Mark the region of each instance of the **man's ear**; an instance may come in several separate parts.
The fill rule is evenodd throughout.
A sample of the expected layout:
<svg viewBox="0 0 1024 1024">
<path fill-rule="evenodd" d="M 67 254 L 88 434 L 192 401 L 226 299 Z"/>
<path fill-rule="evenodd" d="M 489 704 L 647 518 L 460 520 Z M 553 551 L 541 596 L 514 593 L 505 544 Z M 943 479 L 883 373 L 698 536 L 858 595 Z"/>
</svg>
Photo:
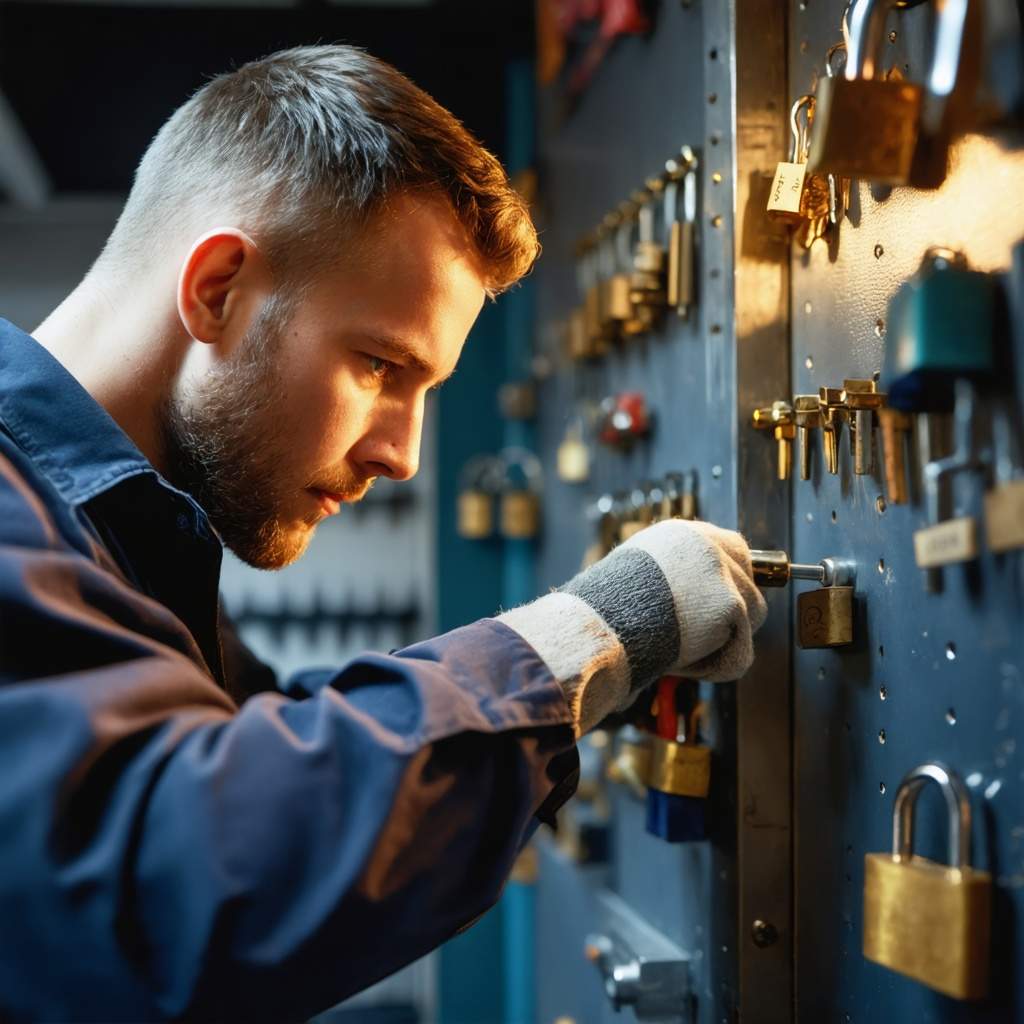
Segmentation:
<svg viewBox="0 0 1024 1024">
<path fill-rule="evenodd" d="M 177 307 L 182 324 L 190 336 L 201 342 L 215 343 L 221 340 L 233 318 L 248 317 L 255 304 L 252 300 L 260 302 L 266 267 L 257 246 L 244 232 L 232 227 L 221 227 L 206 233 L 194 242 L 181 268 L 177 292 Z"/>
</svg>

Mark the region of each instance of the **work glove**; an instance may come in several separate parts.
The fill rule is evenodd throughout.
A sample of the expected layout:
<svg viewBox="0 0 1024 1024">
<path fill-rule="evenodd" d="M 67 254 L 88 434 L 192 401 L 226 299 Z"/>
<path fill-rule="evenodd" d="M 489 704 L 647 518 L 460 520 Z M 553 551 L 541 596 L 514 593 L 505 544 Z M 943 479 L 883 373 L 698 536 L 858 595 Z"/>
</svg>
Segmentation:
<svg viewBox="0 0 1024 1024">
<path fill-rule="evenodd" d="M 610 713 L 628 708 L 641 690 L 666 674 L 712 681 L 735 680 L 744 674 L 753 660 L 752 636 L 766 618 L 766 603 L 753 581 L 751 555 L 745 540 L 737 533 L 702 522 L 675 519 L 661 522 L 642 530 L 560 588 L 531 603 L 503 613 L 497 619 L 518 633 L 536 650 L 563 687 L 580 736 L 594 727 Z"/>
</svg>

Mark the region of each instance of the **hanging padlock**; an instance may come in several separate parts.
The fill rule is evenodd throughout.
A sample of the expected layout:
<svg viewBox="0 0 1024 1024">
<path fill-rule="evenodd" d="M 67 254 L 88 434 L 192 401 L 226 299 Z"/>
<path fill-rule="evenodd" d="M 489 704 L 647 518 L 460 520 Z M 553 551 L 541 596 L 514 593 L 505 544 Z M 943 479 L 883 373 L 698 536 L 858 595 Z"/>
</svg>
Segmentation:
<svg viewBox="0 0 1024 1024">
<path fill-rule="evenodd" d="M 866 958 L 940 992 L 959 1000 L 980 999 L 988 994 L 992 880 L 990 873 L 970 867 L 971 815 L 968 791 L 958 776 L 940 763 L 927 763 L 916 768 L 903 778 L 893 802 L 893 853 L 865 855 L 863 954 Z M 930 781 L 942 789 L 948 820 L 948 864 L 935 863 L 914 853 L 914 812 L 921 789 Z"/>
<path fill-rule="evenodd" d="M 589 478 L 590 464 L 589 450 L 585 441 L 583 420 L 582 415 L 575 415 L 567 426 L 565 435 L 558 447 L 556 457 L 556 468 L 559 479 L 566 483 L 576 484 L 585 482 Z"/>
<path fill-rule="evenodd" d="M 789 160 L 778 163 L 769 194 L 767 213 L 774 220 L 795 226 L 804 219 L 804 197 L 807 173 L 806 155 L 802 144 L 803 134 L 798 121 L 799 112 L 814 105 L 814 97 L 804 94 L 794 102 L 790 112 L 791 142 Z"/>
<path fill-rule="evenodd" d="M 647 330 L 655 327 L 665 305 L 666 249 L 656 238 L 655 206 L 660 200 L 665 185 L 661 179 L 651 178 L 644 189 L 634 193 L 633 199 L 637 206 L 637 237 L 632 256 L 631 296 L 636 316 L 647 324 Z"/>
<path fill-rule="evenodd" d="M 648 832 L 668 842 L 676 843 L 702 840 L 706 838 L 705 806 L 710 787 L 711 749 L 699 741 L 699 724 L 705 712 L 699 698 L 699 684 L 695 681 L 666 676 L 657 685 L 653 707 L 655 726 L 650 742 L 646 826 Z"/>
<path fill-rule="evenodd" d="M 817 649 L 848 645 L 854 641 L 854 604 L 856 572 L 855 562 L 845 559 L 828 557 L 815 564 L 801 564 L 790 562 L 788 555 L 782 550 L 751 550 L 752 568 L 755 583 L 761 587 L 782 587 L 794 579 L 811 580 L 820 584 L 820 588 L 800 593 L 797 598 L 797 642 L 802 649 Z"/>
<path fill-rule="evenodd" d="M 668 160 L 665 167 L 664 212 L 667 237 L 666 305 L 682 318 L 687 318 L 695 299 L 697 188 L 698 157 L 689 146 L 683 146 L 678 158 Z"/>
<path fill-rule="evenodd" d="M 540 504 L 542 469 L 539 459 L 525 448 L 510 447 L 502 450 L 500 458 L 503 469 L 500 497 L 500 510 L 499 527 L 501 535 L 506 539 L 518 540 L 536 538 L 540 528 Z"/>
<path fill-rule="evenodd" d="M 477 455 L 466 462 L 459 474 L 459 491 L 457 501 L 457 533 L 465 539 L 484 539 L 492 535 L 494 527 L 494 502 L 502 472 L 499 460 L 492 455 Z"/>
<path fill-rule="evenodd" d="M 808 169 L 890 185 L 913 184 L 927 189 L 939 186 L 945 175 L 946 150 L 952 130 L 961 128 L 963 106 L 968 105 L 972 79 L 976 76 L 978 0 L 936 5 L 935 48 L 927 77 L 927 87 L 894 76 L 883 77 L 879 59 L 887 37 L 886 20 L 890 11 L 900 5 L 898 0 L 853 0 L 848 11 L 847 61 L 842 77 L 823 77 L 817 86 L 818 116 L 811 141 Z"/>
<path fill-rule="evenodd" d="M 633 317 L 633 306 L 630 296 L 630 281 L 629 260 L 633 213 L 630 204 L 626 203 L 617 211 L 606 215 L 602 223 L 602 231 L 598 245 L 600 276 L 600 323 L 605 336 L 613 340 L 621 337 L 622 325 Z"/>
</svg>

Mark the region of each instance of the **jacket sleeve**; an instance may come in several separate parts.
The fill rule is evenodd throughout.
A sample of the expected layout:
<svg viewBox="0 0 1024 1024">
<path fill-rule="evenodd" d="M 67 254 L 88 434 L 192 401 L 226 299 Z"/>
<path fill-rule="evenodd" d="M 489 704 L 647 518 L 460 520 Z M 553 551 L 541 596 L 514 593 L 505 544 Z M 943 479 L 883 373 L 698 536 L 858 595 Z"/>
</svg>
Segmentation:
<svg viewBox="0 0 1024 1024">
<path fill-rule="evenodd" d="M 576 765 L 570 715 L 560 688 L 534 650 L 511 629 L 488 619 L 388 656 L 368 654 L 333 672 L 307 673 L 285 693 L 258 693 L 238 708 L 176 641 L 182 629 L 171 613 L 65 544 L 29 495 L 6 486 L 0 473 L 0 514 L 5 522 L 0 565 L 0 1018 L 13 1020 L 302 1019 L 379 979 L 445 940 L 495 902 L 518 850 L 538 820 L 572 794 Z"/>
</svg>

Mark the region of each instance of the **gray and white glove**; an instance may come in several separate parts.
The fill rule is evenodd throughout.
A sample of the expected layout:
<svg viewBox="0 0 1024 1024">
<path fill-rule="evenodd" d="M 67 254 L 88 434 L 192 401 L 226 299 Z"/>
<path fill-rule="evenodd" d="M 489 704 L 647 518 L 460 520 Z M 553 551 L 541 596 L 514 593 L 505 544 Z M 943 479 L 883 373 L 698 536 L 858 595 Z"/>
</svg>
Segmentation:
<svg viewBox="0 0 1024 1024">
<path fill-rule="evenodd" d="M 641 531 L 559 589 L 497 617 L 532 645 L 564 688 L 580 736 L 598 724 L 607 715 L 630 705 L 639 691 L 666 674 L 716 681 L 735 680 L 745 673 L 753 659 L 752 635 L 766 619 L 766 603 L 753 581 L 750 551 L 742 536 L 706 523 L 675 519 L 661 522 Z"/>
</svg>

